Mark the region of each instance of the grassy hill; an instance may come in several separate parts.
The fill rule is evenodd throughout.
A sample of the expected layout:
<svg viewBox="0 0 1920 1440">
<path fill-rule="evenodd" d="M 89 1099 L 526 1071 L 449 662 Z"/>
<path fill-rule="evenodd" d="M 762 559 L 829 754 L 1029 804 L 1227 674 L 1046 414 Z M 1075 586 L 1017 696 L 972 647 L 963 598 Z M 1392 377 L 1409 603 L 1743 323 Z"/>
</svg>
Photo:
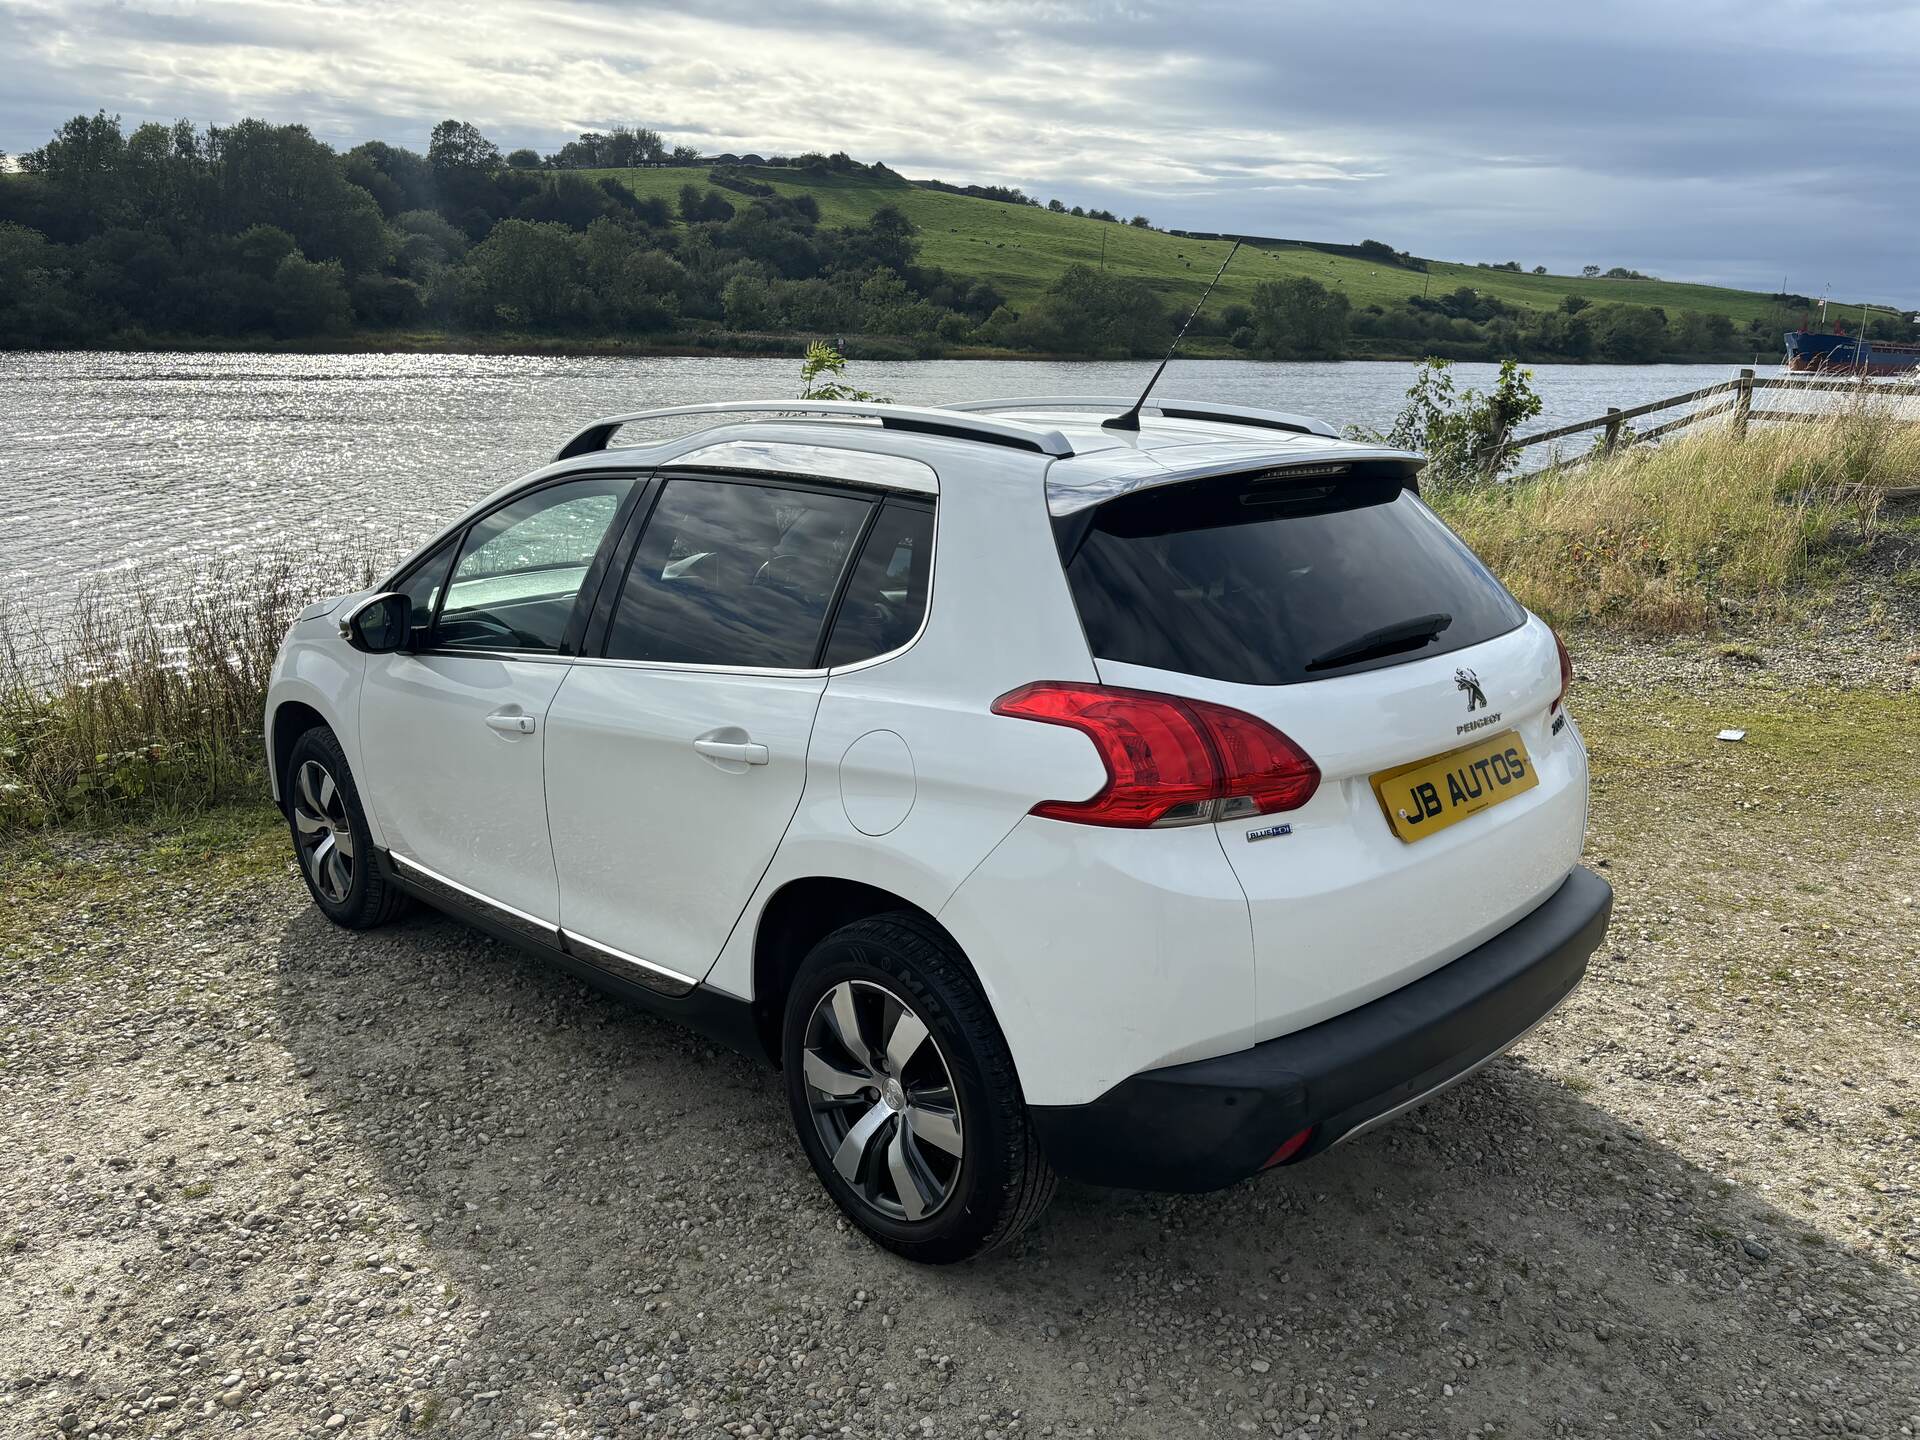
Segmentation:
<svg viewBox="0 0 1920 1440">
<path fill-rule="evenodd" d="M 1106 268 L 1141 279 L 1173 300 L 1195 301 L 1229 249 L 1229 242 L 1201 240 L 1024 206 L 937 191 L 872 176 L 745 167 L 738 172 L 791 195 L 812 193 L 826 225 L 861 223 L 882 205 L 894 204 L 920 228 L 923 261 L 994 282 L 1016 308 L 1036 297 L 1059 272 L 1074 262 L 1100 265 L 1104 244 Z M 1303 275 L 1345 292 L 1356 306 L 1396 304 L 1426 289 L 1436 296 L 1466 285 L 1507 302 L 1539 309 L 1554 309 L 1569 292 L 1598 303 L 1622 302 L 1728 315 L 1738 325 L 1776 310 L 1772 298 L 1757 292 L 1676 282 L 1521 274 L 1435 260 L 1422 272 L 1337 254 L 1303 244 L 1283 243 L 1242 253 L 1222 281 L 1214 303 L 1245 302 L 1260 281 Z M 683 184 L 707 187 L 707 166 L 585 171 L 592 178 L 612 176 L 641 196 L 658 195 L 672 202 Z M 743 205 L 750 197 L 728 193 L 730 201 Z"/>
</svg>

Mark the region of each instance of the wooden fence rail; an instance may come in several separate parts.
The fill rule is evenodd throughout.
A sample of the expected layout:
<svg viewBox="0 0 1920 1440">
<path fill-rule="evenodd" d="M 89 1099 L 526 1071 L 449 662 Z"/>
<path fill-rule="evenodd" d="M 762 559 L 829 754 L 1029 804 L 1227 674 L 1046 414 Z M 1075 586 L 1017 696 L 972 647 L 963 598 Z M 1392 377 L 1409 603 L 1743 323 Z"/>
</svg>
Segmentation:
<svg viewBox="0 0 1920 1440">
<path fill-rule="evenodd" d="M 1742 369 L 1736 379 L 1626 408 L 1610 407 L 1604 415 L 1509 440 L 1497 452 L 1502 460 L 1528 447 L 1595 430 L 1604 431 L 1601 453 L 1611 453 L 1623 445 L 1652 440 L 1704 420 L 1731 414 L 1734 433 L 1744 438 L 1750 421 L 1789 422 L 1820 418 L 1818 412 L 1753 408 L 1754 390 L 1761 389 L 1821 392 L 1850 391 L 1867 396 L 1920 397 L 1920 380 L 1868 385 L 1858 380 L 1802 378 L 1796 376 L 1756 377 L 1753 369 Z M 1644 431 L 1628 431 L 1625 422 L 1650 414 L 1722 395 L 1729 399 L 1688 412 Z M 1524 480 L 1545 472 L 1548 466 L 1514 478 Z"/>
</svg>

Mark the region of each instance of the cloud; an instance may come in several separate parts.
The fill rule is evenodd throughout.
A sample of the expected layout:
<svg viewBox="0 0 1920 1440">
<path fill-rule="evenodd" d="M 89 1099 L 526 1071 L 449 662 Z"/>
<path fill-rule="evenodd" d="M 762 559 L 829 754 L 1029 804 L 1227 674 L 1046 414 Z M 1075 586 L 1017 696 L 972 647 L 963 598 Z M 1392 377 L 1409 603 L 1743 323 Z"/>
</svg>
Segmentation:
<svg viewBox="0 0 1920 1440">
<path fill-rule="evenodd" d="M 1621 264 L 1674 277 L 1859 296 L 1920 301 L 1910 241 L 1920 222 L 1910 151 L 1920 128 L 1920 7 L 1884 0 L 1815 9 L 1795 0 L 1622 0 L 1579 8 L 1504 0 L 1418 9 L 1393 0 L 1324 0 L 1232 5 L 1207 0 L 912 4 L 899 0 L 821 0 L 802 8 L 710 0 L 697 11 L 649 0 L 468 0 L 457 8 L 378 0 L 0 0 L 0 51 L 14 57 L 0 104 L 0 148 L 29 149 L 71 114 L 103 107 L 134 122 L 158 118 L 299 120 L 339 146 L 374 137 L 420 148 L 432 123 L 450 115 L 473 120 L 503 145 L 551 149 L 581 129 L 641 123 L 707 148 L 775 152 L 837 147 L 917 175 L 1022 186 L 1030 193 L 1151 216 L 1163 225 L 1311 238 L 1380 238 L 1427 255 L 1550 265 Z"/>
</svg>

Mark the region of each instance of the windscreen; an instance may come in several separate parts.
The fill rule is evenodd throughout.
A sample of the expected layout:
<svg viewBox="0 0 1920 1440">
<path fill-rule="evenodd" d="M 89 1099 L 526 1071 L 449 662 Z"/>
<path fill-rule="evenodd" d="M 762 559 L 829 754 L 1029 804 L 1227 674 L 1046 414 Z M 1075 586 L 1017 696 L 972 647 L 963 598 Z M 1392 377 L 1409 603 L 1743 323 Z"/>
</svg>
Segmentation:
<svg viewBox="0 0 1920 1440">
<path fill-rule="evenodd" d="M 1083 532 L 1063 535 L 1070 584 L 1094 657 L 1238 683 L 1283 685 L 1397 664 L 1478 644 L 1520 626 L 1526 614 L 1477 559 L 1415 495 L 1393 480 L 1354 478 L 1328 484 L 1238 477 L 1146 490 L 1096 508 Z"/>
</svg>

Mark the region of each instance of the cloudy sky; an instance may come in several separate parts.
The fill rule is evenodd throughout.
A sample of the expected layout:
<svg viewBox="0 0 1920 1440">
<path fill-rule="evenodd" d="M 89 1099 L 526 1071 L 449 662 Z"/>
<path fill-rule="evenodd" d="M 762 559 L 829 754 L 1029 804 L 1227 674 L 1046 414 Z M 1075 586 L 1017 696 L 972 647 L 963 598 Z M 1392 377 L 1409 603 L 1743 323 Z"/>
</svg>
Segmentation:
<svg viewBox="0 0 1920 1440">
<path fill-rule="evenodd" d="M 371 137 L 423 149 L 431 124 L 450 115 L 476 122 L 504 147 L 552 148 L 581 129 L 636 123 L 708 150 L 842 149 L 917 176 L 1021 186 L 1031 194 L 1148 215 L 1159 225 L 1320 239 L 1379 238 L 1429 256 L 1575 269 L 1586 262 L 1760 288 L 1920 304 L 1920 4 L 1905 0 L 1591 0 L 1473 0 L 1447 5 L 1341 0 L 1228 4 L 1197 0 L 957 0 L 944 4 L 827 0 L 777 6 L 708 0 L 695 7 L 571 0 L 463 0 L 459 5 L 363 0 L 0 0 L 0 150 L 30 149 L 70 114 L 102 107 L 127 119 L 298 120 L 341 148 Z"/>
</svg>

